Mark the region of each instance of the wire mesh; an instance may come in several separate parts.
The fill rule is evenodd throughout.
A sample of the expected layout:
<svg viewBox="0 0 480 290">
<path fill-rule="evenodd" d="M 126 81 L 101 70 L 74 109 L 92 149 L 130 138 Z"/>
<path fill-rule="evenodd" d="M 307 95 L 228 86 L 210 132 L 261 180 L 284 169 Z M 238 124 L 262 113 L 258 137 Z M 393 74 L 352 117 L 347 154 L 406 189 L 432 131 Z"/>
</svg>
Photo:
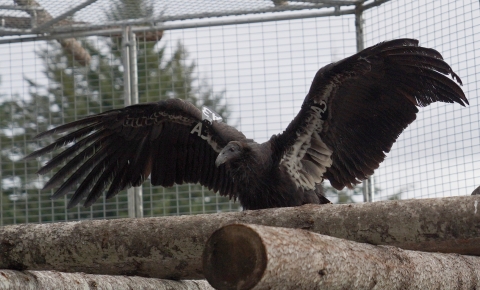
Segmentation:
<svg viewBox="0 0 480 290">
<path fill-rule="evenodd" d="M 38 177 L 35 173 L 48 158 L 25 162 L 19 159 L 48 141 L 31 141 L 34 135 L 46 129 L 93 114 L 124 106 L 121 54 L 121 33 L 114 31 L 104 32 L 121 21 L 125 24 L 146 15 L 151 20 L 160 15 L 164 21 L 205 17 L 211 15 L 236 15 L 250 13 L 311 9 L 313 4 L 293 2 L 286 5 L 281 1 L 248 1 L 238 2 L 222 1 L 217 4 L 202 5 L 199 1 L 144 1 L 153 6 L 149 14 L 140 9 L 127 8 L 125 13 L 112 15 L 114 5 L 137 2 L 99 0 L 64 19 L 69 27 L 94 24 L 88 33 L 75 38 L 89 54 L 77 54 L 75 43 L 55 39 L 19 42 L 11 36 L 0 45 L 0 108 L 1 112 L 0 149 L 1 176 L 0 225 L 30 222 L 46 222 L 101 218 L 128 217 L 126 192 L 110 200 L 100 200 L 90 208 L 76 207 L 67 211 L 67 197 L 53 201 L 48 198 L 53 192 L 40 192 L 49 175 Z M 298 111 L 315 73 L 320 67 L 356 53 L 355 15 L 336 16 L 158 31 L 137 32 L 138 89 L 140 102 L 149 102 L 171 97 L 187 98 L 198 106 L 207 103 L 221 113 L 229 123 L 257 142 L 267 141 L 272 135 L 283 131 Z M 415 122 L 402 134 L 385 161 L 376 172 L 377 199 L 462 195 L 469 193 L 479 183 L 474 164 L 478 157 L 477 110 L 478 75 L 474 61 L 479 52 L 476 43 L 480 33 L 473 29 L 479 22 L 478 1 L 463 2 L 435 1 L 423 2 L 394 0 L 364 11 L 365 29 L 365 47 L 389 39 L 400 37 L 420 38 L 421 45 L 438 49 L 464 81 L 464 88 L 471 105 L 467 109 L 454 105 L 436 105 L 422 109 Z M 152 187 L 148 181 L 143 185 L 144 216 L 190 214 L 240 210 L 240 205 L 197 185 L 177 185 L 172 188 Z M 74 2 L 38 1 L 55 18 L 76 7 Z M 329 192 L 329 198 L 335 202 L 362 202 L 361 188 L 338 193 Z M 27 12 L 10 12 L 9 17 L 31 17 Z M 12 1 L 1 1 L 0 5 L 12 5 Z M 58 22 L 51 29 L 60 29 L 62 24 Z M 323 8 L 328 12 L 335 8 Z"/>
<path fill-rule="evenodd" d="M 479 43 L 480 37 L 480 14 L 479 1 L 410 1 L 391 1 L 364 13 L 365 24 L 364 28 L 366 47 L 384 40 L 404 37 L 417 38 L 422 46 L 433 48 L 439 51 L 463 81 L 463 89 L 471 105 L 465 108 L 457 105 L 438 103 L 425 108 L 421 108 L 416 121 L 412 123 L 398 139 L 387 158 L 375 173 L 375 180 L 379 199 L 440 197 L 464 195 L 469 195 L 480 183 L 480 168 L 478 162 L 480 157 L 479 134 L 479 108 L 478 101 L 480 77 L 479 65 L 480 47 Z"/>
</svg>

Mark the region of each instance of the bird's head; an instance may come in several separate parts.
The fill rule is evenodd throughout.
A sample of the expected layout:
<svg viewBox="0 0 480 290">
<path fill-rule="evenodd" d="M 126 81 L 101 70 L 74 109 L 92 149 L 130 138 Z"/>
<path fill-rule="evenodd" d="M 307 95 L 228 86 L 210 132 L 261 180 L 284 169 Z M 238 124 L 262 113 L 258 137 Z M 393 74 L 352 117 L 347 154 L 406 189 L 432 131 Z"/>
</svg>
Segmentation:
<svg viewBox="0 0 480 290">
<path fill-rule="evenodd" d="M 240 158 L 243 152 L 243 147 L 241 143 L 237 141 L 231 141 L 221 150 L 217 158 L 216 157 L 215 165 L 218 167 L 223 164 L 225 163 L 229 163 L 234 160 L 236 160 Z"/>
</svg>

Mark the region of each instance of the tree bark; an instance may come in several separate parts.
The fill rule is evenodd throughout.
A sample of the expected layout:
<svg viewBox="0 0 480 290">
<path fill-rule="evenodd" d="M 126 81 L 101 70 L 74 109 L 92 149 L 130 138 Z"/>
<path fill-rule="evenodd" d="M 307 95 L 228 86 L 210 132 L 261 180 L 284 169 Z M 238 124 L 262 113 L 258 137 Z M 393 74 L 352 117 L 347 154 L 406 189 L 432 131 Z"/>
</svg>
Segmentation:
<svg viewBox="0 0 480 290">
<path fill-rule="evenodd" d="M 131 276 L 118 276 L 96 275 L 81 273 L 67 273 L 51 271 L 25 271 L 23 272 L 11 270 L 0 270 L 0 290 L 13 289 L 69 289 L 73 290 L 78 289 L 102 289 L 129 290 L 133 289 L 172 290 L 213 290 L 214 288 L 209 285 L 207 281 L 203 280 L 191 280 L 177 281 Z"/>
<path fill-rule="evenodd" d="M 55 270 L 65 272 L 84 272 L 93 274 L 126 275 L 173 279 L 196 279 L 203 278 L 201 255 L 206 241 L 214 231 L 227 224 L 238 223 L 260 224 L 281 227 L 306 229 L 318 233 L 350 240 L 378 245 L 391 245 L 411 250 L 480 255 L 480 209 L 477 210 L 480 196 L 379 202 L 342 205 L 307 205 L 299 207 L 188 216 L 135 219 L 95 220 L 48 224 L 28 224 L 0 227 L 0 269 L 31 270 Z"/>
<path fill-rule="evenodd" d="M 256 289 L 424 289 L 478 289 L 480 285 L 480 257 L 466 256 L 456 254 L 430 253 L 405 250 L 390 246 L 377 246 L 330 237 L 303 230 L 240 224 L 226 226 L 216 231 L 207 242 L 203 256 L 204 272 L 209 283 L 217 289 L 233 290 Z"/>
</svg>

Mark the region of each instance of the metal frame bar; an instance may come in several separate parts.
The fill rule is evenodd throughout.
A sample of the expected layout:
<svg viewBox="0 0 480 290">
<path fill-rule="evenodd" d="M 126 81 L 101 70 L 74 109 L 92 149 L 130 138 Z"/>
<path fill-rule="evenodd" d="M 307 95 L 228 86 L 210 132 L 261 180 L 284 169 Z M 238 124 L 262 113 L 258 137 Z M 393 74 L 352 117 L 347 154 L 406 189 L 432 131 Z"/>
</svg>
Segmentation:
<svg viewBox="0 0 480 290">
<path fill-rule="evenodd" d="M 382 4 L 390 1 L 392 0 L 374 0 L 374 2 L 363 5 L 363 11 L 370 9 L 374 7 L 380 6 Z"/>
<path fill-rule="evenodd" d="M 130 56 L 129 49 L 130 51 L 129 36 L 129 27 L 123 27 L 122 36 L 122 62 L 124 70 L 123 71 L 124 98 L 124 105 L 127 106 L 131 105 L 131 91 Z M 129 218 L 134 218 L 136 213 L 134 195 L 133 188 L 127 189 L 128 207 L 128 214 Z"/>
<path fill-rule="evenodd" d="M 352 5 L 353 2 L 357 6 L 362 6 L 363 11 L 380 5 L 391 0 L 379 0 L 363 5 L 364 1 L 328 1 L 324 1 L 325 5 L 321 7 L 315 6 L 310 7 L 300 6 L 302 11 L 296 11 L 289 5 L 287 10 L 273 7 L 268 10 L 259 11 L 252 16 L 253 11 L 238 11 L 227 14 L 223 13 L 209 13 L 185 15 L 167 18 L 161 17 L 156 18 L 131 20 L 110 22 L 108 24 L 88 25 L 74 25 L 67 27 L 62 27 L 52 28 L 50 35 L 45 35 L 22 37 L 11 39 L 0 39 L 0 44 L 30 41 L 56 39 L 75 37 L 92 36 L 114 34 L 121 34 L 123 30 L 119 27 L 105 29 L 104 26 L 122 26 L 145 25 L 130 28 L 136 33 L 159 30 L 169 30 L 195 28 L 214 26 L 233 25 L 277 21 L 307 18 L 325 17 L 347 15 L 356 13 L 357 9 L 349 9 L 341 10 L 340 6 Z M 21 35 L 30 35 L 35 33 L 31 30 L 24 30 L 0 29 L 4 36 Z M 36 28 L 36 30 L 43 29 L 50 22 L 60 18 L 62 16 L 79 10 L 77 5 L 77 7 L 46 23 Z M 214 18 L 212 17 L 235 16 L 238 17 L 220 18 Z M 336 8 L 332 11 L 324 11 L 325 8 Z M 266 15 L 265 12 L 278 12 Z M 94 2 L 97 0 L 91 0 L 87 2 Z M 289 11 L 295 11 L 290 13 L 285 13 Z M 145 24 L 152 24 L 146 27 Z M 250 15 L 245 16 L 248 12 Z"/>
<path fill-rule="evenodd" d="M 356 38 L 357 52 L 358 52 L 364 49 L 364 44 L 363 25 L 364 21 L 363 20 L 363 9 L 362 5 L 357 4 L 355 10 L 355 18 Z"/>
<path fill-rule="evenodd" d="M 132 27 L 132 29 L 135 33 L 162 30 L 170 30 L 219 26 L 266 22 L 310 18 L 336 16 L 353 14 L 354 10 L 347 10 L 349 11 L 331 12 L 323 12 L 316 11 L 308 13 L 303 13 L 296 15 L 274 15 L 255 17 L 247 17 L 240 19 L 221 19 L 193 21 L 191 22 L 184 21 L 176 23 L 162 23 L 155 26 Z M 79 31 L 73 31 L 62 33 L 52 34 L 45 36 L 37 36 L 23 37 L 5 40 L 0 39 L 0 44 L 9 43 L 31 41 L 56 39 L 76 37 L 95 36 L 104 35 L 119 34 L 123 32 L 121 27 L 110 29 L 95 30 L 94 28 L 99 28 L 102 26 L 93 26 L 93 30 Z"/>
<path fill-rule="evenodd" d="M 130 90 L 131 94 L 130 96 L 132 105 L 139 103 L 138 88 L 138 73 L 137 71 L 138 67 L 137 62 L 137 43 L 135 34 L 130 26 L 128 30 L 129 53 L 130 75 L 130 84 L 131 88 Z M 143 196 L 142 185 L 131 188 L 132 192 L 129 192 L 129 212 L 132 206 L 132 214 L 137 218 L 143 218 Z M 130 206 L 131 202 L 134 205 Z"/>
<path fill-rule="evenodd" d="M 43 7 L 33 6 L 25 6 L 7 5 L 0 5 L 0 10 L 14 10 L 27 11 L 31 11 L 35 10 L 39 11 L 43 11 L 44 9 Z"/>
<path fill-rule="evenodd" d="M 235 18 L 231 17 L 228 19 L 219 19 L 214 17 L 223 17 L 224 14 L 207 13 L 201 14 L 183 15 L 179 17 L 165 19 L 161 17 L 153 18 L 146 18 L 131 20 L 114 21 L 107 24 L 83 25 L 74 25 L 67 27 L 57 27 L 52 29 L 50 35 L 57 37 L 66 33 L 70 35 L 87 32 L 91 35 L 99 29 L 104 30 L 106 25 L 117 32 L 122 30 L 121 26 L 148 25 L 157 29 L 168 30 L 212 26 L 230 25 L 284 20 L 288 20 L 305 18 L 320 17 L 336 16 L 348 14 L 354 14 L 354 9 L 347 10 L 321 11 L 317 10 L 307 11 L 303 10 L 299 13 L 294 12 L 290 14 L 285 13 L 271 14 L 265 15 L 259 12 L 252 15 L 245 16 L 245 12 L 241 12 L 229 14 L 228 16 L 239 16 Z M 23 34 L 34 34 L 35 32 L 30 29 L 24 30 Z M 278 12 L 278 8 L 271 11 L 265 11 L 262 13 L 271 12 Z M 16 34 L 21 32 L 19 30 L 15 30 Z"/>
<path fill-rule="evenodd" d="M 66 18 L 67 17 L 72 15 L 78 11 L 92 4 L 98 0 L 88 0 L 83 3 L 60 15 L 33 29 L 32 28 L 32 32 L 36 33 L 41 31 L 45 29 Z"/>
<path fill-rule="evenodd" d="M 325 4 L 335 6 L 340 5 L 338 6 L 355 5 L 358 3 L 361 3 L 367 1 L 365 0 L 319 0 L 288 0 L 288 2 L 299 2 L 304 3 L 321 4 Z"/>
</svg>

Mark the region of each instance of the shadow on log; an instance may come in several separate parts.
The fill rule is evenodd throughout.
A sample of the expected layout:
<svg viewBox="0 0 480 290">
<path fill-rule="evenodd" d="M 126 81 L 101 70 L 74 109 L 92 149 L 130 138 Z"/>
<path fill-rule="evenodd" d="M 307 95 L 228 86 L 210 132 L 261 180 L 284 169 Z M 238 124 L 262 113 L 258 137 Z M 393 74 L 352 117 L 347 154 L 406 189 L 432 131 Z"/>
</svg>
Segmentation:
<svg viewBox="0 0 480 290">
<path fill-rule="evenodd" d="M 55 270 L 65 272 L 84 272 L 94 274 L 119 275 L 131 275 L 170 279 L 200 279 L 204 277 L 202 267 L 201 257 L 206 241 L 214 231 L 228 224 L 239 223 L 257 224 L 281 227 L 306 229 L 313 232 L 350 240 L 378 245 L 390 245 L 412 250 L 480 255 L 480 196 L 476 196 L 382 202 L 342 205 L 309 205 L 293 208 L 281 208 L 251 211 L 171 217 L 135 219 L 95 220 L 48 224 L 26 224 L 0 227 L 0 269 L 31 270 Z"/>
<path fill-rule="evenodd" d="M 250 225 L 237 224 L 226 226 L 216 231 L 207 242 L 203 256 L 204 272 L 207 279 L 214 288 L 226 290 L 267 289 L 434 289 L 478 289 L 480 278 L 480 257 L 463 256 L 456 254 L 430 253 L 404 250 L 389 246 L 377 246 L 330 237 L 302 230 Z"/>
</svg>

